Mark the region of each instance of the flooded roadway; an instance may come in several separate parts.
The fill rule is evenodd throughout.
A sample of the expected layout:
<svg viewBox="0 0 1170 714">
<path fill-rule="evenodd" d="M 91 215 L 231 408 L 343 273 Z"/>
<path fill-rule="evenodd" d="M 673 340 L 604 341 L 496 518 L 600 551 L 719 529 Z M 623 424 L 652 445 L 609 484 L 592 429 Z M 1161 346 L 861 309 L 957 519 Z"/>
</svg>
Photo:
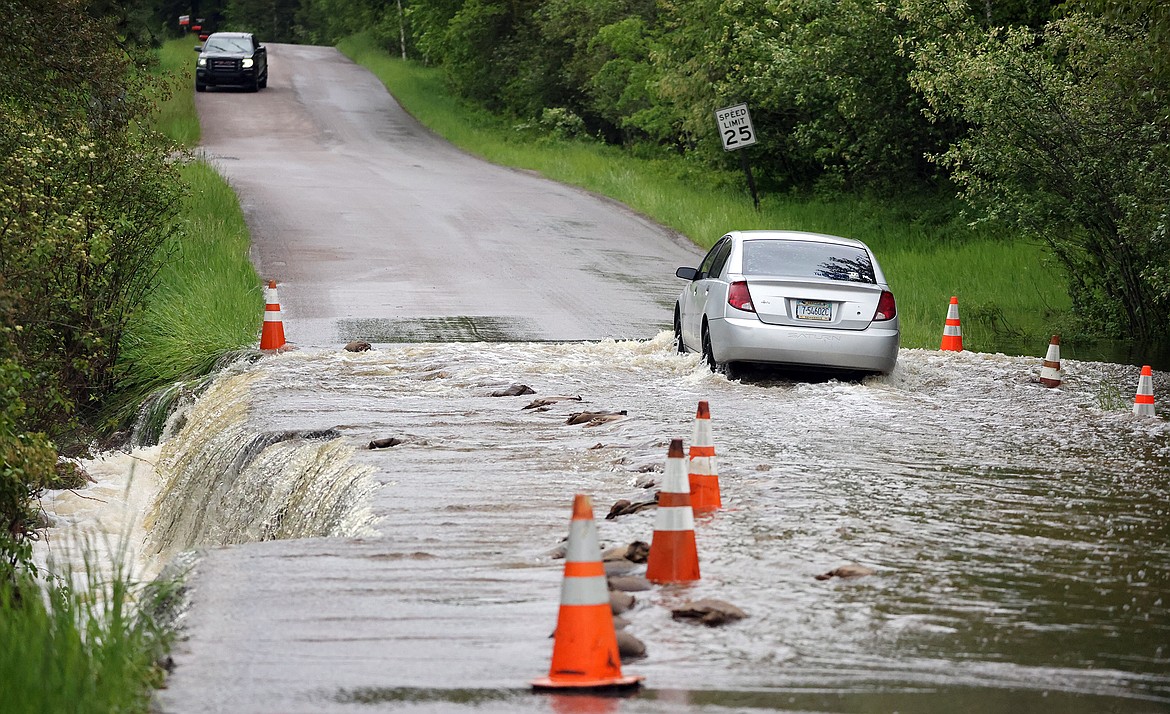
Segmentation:
<svg viewBox="0 0 1170 714">
<path fill-rule="evenodd" d="M 61 529 L 95 524 L 127 542 L 144 577 L 175 564 L 191 566 L 175 670 L 157 699 L 162 712 L 554 712 L 899 711 L 1170 712 L 1170 504 L 1170 426 L 1130 415 L 1138 367 L 1067 360 L 1061 390 L 1039 387 L 1037 358 L 904 350 L 892 376 L 860 382 L 729 381 L 672 352 L 666 333 L 676 266 L 695 263 L 701 251 L 614 205 L 518 172 L 497 170 L 450 149 L 412 122 L 373 79 L 329 49 L 273 45 L 271 86 L 259 95 L 208 92 L 198 96 L 207 152 L 241 195 L 262 277 L 278 279 L 290 337 L 301 349 L 233 367 L 174 419 L 163 445 L 90 465 L 100 489 L 49 499 Z M 695 527 L 703 579 L 692 586 L 639 592 L 628 630 L 646 644 L 649 656 L 622 669 L 646 677 L 646 690 L 627 700 L 536 696 L 527 684 L 548 672 L 563 564 L 550 555 L 567 533 L 573 494 L 592 495 L 603 546 L 652 539 L 653 509 L 605 521 L 607 507 L 620 498 L 644 499 L 671 437 L 689 439 L 697 401 L 710 401 L 724 509 Z M 672 620 L 670 605 L 699 597 L 721 598 L 747 611 L 749 619 L 714 630 Z M 595 427 L 566 425 L 570 411 L 627 410 L 626 418 Z M 853 561 L 877 571 L 858 580 L 816 580 L 814 576 Z M 522 409 L 533 397 L 581 395 L 544 412 Z M 491 397 L 514 382 L 532 386 L 533 396 Z M 371 353 L 339 351 L 350 338 L 375 342 Z M 384 436 L 404 440 L 388 450 L 364 448 Z M 1154 393 L 1170 394 L 1166 373 L 1159 371 Z"/>
<path fill-rule="evenodd" d="M 1038 385 L 1038 359 L 904 349 L 894 374 L 857 383 L 787 381 L 763 374 L 735 383 L 706 371 L 693 356 L 676 356 L 665 332 L 653 340 L 627 342 L 379 345 L 372 352 L 297 351 L 229 369 L 186 415 L 184 430 L 163 442 L 157 476 L 164 498 L 142 549 L 148 570 L 188 549 L 196 551 L 184 640 L 160 707 L 167 712 L 532 711 L 1003 711 L 1170 711 L 1170 423 L 1130 414 L 1136 367 L 1065 361 L 1065 383 L 1056 391 Z M 649 656 L 622 669 L 646 677 L 646 690 L 627 701 L 531 695 L 527 682 L 548 672 L 563 564 L 550 555 L 567 533 L 573 494 L 592 495 L 603 547 L 653 538 L 654 509 L 607 521 L 603 516 L 617 499 L 645 500 L 671 437 L 688 440 L 699 399 L 709 400 L 724 508 L 695 525 L 703 579 L 690 587 L 658 587 L 638 595 L 628 630 L 646 644 Z M 674 621 L 669 607 L 701 596 L 723 599 L 747 611 L 750 619 L 715 629 Z M 626 418 L 593 427 L 566 425 L 569 413 L 585 410 L 627 410 Z M 813 576 L 853 561 L 877 571 L 864 579 L 819 581 Z M 251 471 L 239 461 L 259 433 L 285 436 L 256 456 L 265 466 Z M 284 525 L 284 536 L 324 536 L 219 547 L 254 537 L 261 523 Z M 580 394 L 543 412 L 524 409 L 535 397 Z M 490 397 L 515 382 L 531 386 L 535 396 Z M 368 441 L 388 436 L 403 444 L 369 451 Z M 356 499 L 329 497 L 339 480 Z M 1165 373 L 1156 373 L 1155 393 L 1170 389 Z"/>
</svg>

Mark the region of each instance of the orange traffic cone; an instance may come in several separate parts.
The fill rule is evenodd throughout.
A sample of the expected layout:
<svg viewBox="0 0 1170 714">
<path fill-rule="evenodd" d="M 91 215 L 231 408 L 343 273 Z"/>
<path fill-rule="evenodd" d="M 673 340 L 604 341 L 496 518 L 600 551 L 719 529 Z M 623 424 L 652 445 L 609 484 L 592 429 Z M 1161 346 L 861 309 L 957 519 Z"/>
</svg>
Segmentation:
<svg viewBox="0 0 1170 714">
<path fill-rule="evenodd" d="M 532 681 L 535 690 L 577 690 L 619 689 L 637 687 L 644 678 L 640 676 L 623 676 L 620 667 L 620 655 L 617 643 L 607 584 L 591 502 L 588 496 L 579 494 L 574 497 L 572 516 L 566 554 L 560 608 L 556 627 L 551 666 L 548 677 Z"/>
<path fill-rule="evenodd" d="M 958 310 L 958 300 L 956 296 L 951 296 L 940 349 L 943 351 L 963 351 L 961 327 Z"/>
<path fill-rule="evenodd" d="M 659 495 L 655 526 L 647 562 L 646 579 L 656 583 L 676 583 L 700 580 L 700 574 L 694 528 L 694 519 L 681 439 L 673 439 L 669 447 L 662 485 Z"/>
<path fill-rule="evenodd" d="M 275 280 L 270 280 L 265 291 L 265 299 L 266 303 L 260 343 L 260 350 L 274 350 L 282 347 L 286 344 L 280 306 L 278 300 Z"/>
<path fill-rule="evenodd" d="M 713 443 L 709 407 L 708 401 L 699 401 L 694 423 L 692 441 L 688 456 L 689 470 L 688 474 L 691 504 L 694 513 L 707 512 L 721 508 L 721 496 L 715 461 L 715 451 Z"/>
<path fill-rule="evenodd" d="M 1155 409 L 1155 403 L 1153 391 L 1152 370 L 1150 366 L 1146 365 L 1142 367 L 1133 407 L 1133 414 L 1140 416 L 1156 416 Z"/>
<path fill-rule="evenodd" d="M 1050 342 L 1046 355 L 1043 361 L 1040 376 L 1040 383 L 1045 386 L 1052 388 L 1059 387 L 1062 381 L 1059 352 L 1060 339 L 1060 335 L 1053 335 Z"/>
</svg>

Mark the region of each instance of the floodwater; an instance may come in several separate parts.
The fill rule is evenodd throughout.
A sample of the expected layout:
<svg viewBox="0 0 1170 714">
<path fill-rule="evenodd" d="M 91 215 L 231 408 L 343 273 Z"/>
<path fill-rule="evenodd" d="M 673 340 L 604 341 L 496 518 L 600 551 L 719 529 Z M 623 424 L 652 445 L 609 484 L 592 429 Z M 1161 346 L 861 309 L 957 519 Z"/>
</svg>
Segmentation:
<svg viewBox="0 0 1170 714">
<path fill-rule="evenodd" d="M 142 573 L 194 552 L 190 600 L 169 686 L 158 694 L 161 711 L 657 712 L 661 711 L 1170 712 L 1170 422 L 1130 413 L 1139 372 L 1136 366 L 1066 360 L 1060 389 L 1039 386 L 1039 358 L 904 349 L 894 374 L 855 382 L 792 379 L 763 372 L 733 382 L 672 351 L 669 333 L 649 341 L 376 345 L 371 352 L 295 351 L 228 368 L 196 402 L 175 415 L 168 438 L 150 454 L 152 487 L 160 494 L 132 538 Z M 649 500 L 671 437 L 689 442 L 698 400 L 709 401 L 724 509 L 695 521 L 702 580 L 640 592 L 626 629 L 646 644 L 647 658 L 622 665 L 624 673 L 645 676 L 643 692 L 627 698 L 532 695 L 527 684 L 548 672 L 563 564 L 551 555 L 567 533 L 574 493 L 592 495 L 602 548 L 653 537 L 654 509 L 607 520 L 616 499 Z M 711 628 L 672 619 L 671 607 L 696 598 L 720 598 L 749 613 L 744 621 Z M 565 424 L 571 412 L 625 409 L 626 417 L 592 427 Z M 870 567 L 875 574 L 851 580 L 814 578 L 848 562 Z M 550 395 L 581 396 L 540 411 L 523 407 Z M 511 384 L 528 384 L 535 395 L 492 397 Z M 1155 373 L 1155 394 L 1170 394 L 1168 373 Z M 389 436 L 403 443 L 371 451 L 368 442 Z"/>
</svg>

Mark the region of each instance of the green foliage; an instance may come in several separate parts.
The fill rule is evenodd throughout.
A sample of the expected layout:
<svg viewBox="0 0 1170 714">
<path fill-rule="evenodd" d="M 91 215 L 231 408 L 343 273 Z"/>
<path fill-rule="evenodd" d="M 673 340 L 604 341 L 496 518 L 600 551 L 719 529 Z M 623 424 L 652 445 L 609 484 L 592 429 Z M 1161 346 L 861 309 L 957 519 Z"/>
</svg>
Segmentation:
<svg viewBox="0 0 1170 714">
<path fill-rule="evenodd" d="M 262 283 L 248 257 L 249 236 L 236 194 L 209 164 L 197 161 L 180 168 L 187 191 L 180 204 L 182 230 L 170 237 L 164 249 L 168 259 L 155 276 L 147 303 L 131 320 L 123 337 L 120 356 L 121 378 L 102 406 L 109 420 L 123 425 L 135 412 L 135 407 L 153 393 L 175 383 L 208 374 L 221 356 L 257 342 L 263 311 Z"/>
<path fill-rule="evenodd" d="M 28 563 L 31 556 L 30 538 L 35 529 L 37 512 L 35 501 L 53 471 L 56 460 L 56 453 L 43 434 L 27 431 L 23 425 L 25 407 L 22 396 L 30 387 L 31 375 L 16 362 L 0 353 L 0 588 L 9 580 L 14 566 Z M 0 341 L 8 343 L 7 335 L 2 335 Z M 4 327 L 5 333 L 12 328 Z"/>
<path fill-rule="evenodd" d="M 211 27 L 215 30 L 231 30 L 253 32 L 264 42 L 292 42 L 297 40 L 296 17 L 301 0 L 227 0 L 223 9 L 224 21 L 218 26 Z"/>
<path fill-rule="evenodd" d="M 1089 15 L 1075 14 L 1049 24 L 1040 35 L 1023 28 L 984 33 L 959 23 L 945 41 L 920 41 L 912 53 L 919 66 L 913 77 L 936 116 L 959 118 L 969 127 L 965 135 L 937 157 L 963 189 L 963 195 L 987 219 L 1003 221 L 1045 242 L 1065 269 L 1072 284 L 1071 295 L 1081 315 L 1108 334 L 1146 339 L 1170 334 L 1166 281 L 1170 252 L 1166 231 L 1170 202 L 1170 112 L 1166 111 L 1170 85 L 1149 63 L 1148 35 L 1135 26 L 1111 26 Z M 952 21 L 932 15 L 929 22 Z"/>
<path fill-rule="evenodd" d="M 180 186 L 167 158 L 171 145 L 141 125 L 158 93 L 144 61 L 126 38 L 115 34 L 118 17 L 89 19 L 82 0 L 0 0 L 10 44 L 0 61 L 0 191 L 0 292 L 0 388 L 6 396 L 0 428 L 4 496 L 0 499 L 0 519 L 7 528 L 0 546 L 5 561 L 23 562 L 32 506 L 28 502 L 53 475 L 53 449 L 74 455 L 87 449 L 88 423 L 119 378 L 119 348 L 126 325 L 142 303 L 161 258 L 158 249 L 171 234 Z"/>
<path fill-rule="evenodd" d="M 165 677 L 164 654 L 174 636 L 172 627 L 152 615 L 166 609 L 178 591 L 174 581 L 161 581 L 146 587 L 135 587 L 120 568 L 107 576 L 87 560 L 85 569 L 75 590 L 66 572 L 61 582 L 50 582 L 44 592 L 38 582 L 23 574 L 12 579 L 0 578 L 0 640 L 8 644 L 0 650 L 0 696 L 6 714 L 40 714 L 48 712 L 147 714 L 150 710 L 150 692 Z"/>
<path fill-rule="evenodd" d="M 155 112 L 152 117 L 152 127 L 175 143 L 185 147 L 194 147 L 199 141 L 201 130 L 195 110 L 193 86 L 195 65 L 192 40 L 189 36 L 165 42 L 159 49 L 160 64 L 155 70 L 160 82 L 160 90 L 155 96 Z"/>
</svg>

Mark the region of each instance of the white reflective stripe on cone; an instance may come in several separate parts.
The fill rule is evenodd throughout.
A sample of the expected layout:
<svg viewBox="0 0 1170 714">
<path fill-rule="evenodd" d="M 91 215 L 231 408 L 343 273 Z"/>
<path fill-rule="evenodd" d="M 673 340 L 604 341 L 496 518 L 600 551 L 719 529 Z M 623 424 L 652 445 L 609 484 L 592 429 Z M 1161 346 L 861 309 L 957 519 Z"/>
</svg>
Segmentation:
<svg viewBox="0 0 1170 714">
<path fill-rule="evenodd" d="M 714 474 L 714 457 L 692 457 L 689 463 L 689 470 L 691 475 L 709 475 Z"/>
<path fill-rule="evenodd" d="M 692 507 L 688 506 L 680 507 L 658 507 L 654 531 L 685 531 L 694 530 L 694 519 Z"/>
<path fill-rule="evenodd" d="M 566 562 L 600 562 L 600 549 L 595 525 L 592 520 L 572 520 L 570 526 L 569 540 L 565 557 Z"/>
<path fill-rule="evenodd" d="M 595 577 L 565 577 L 562 584 L 561 605 L 609 605 L 609 599 L 608 586 L 605 576 Z"/>
</svg>

